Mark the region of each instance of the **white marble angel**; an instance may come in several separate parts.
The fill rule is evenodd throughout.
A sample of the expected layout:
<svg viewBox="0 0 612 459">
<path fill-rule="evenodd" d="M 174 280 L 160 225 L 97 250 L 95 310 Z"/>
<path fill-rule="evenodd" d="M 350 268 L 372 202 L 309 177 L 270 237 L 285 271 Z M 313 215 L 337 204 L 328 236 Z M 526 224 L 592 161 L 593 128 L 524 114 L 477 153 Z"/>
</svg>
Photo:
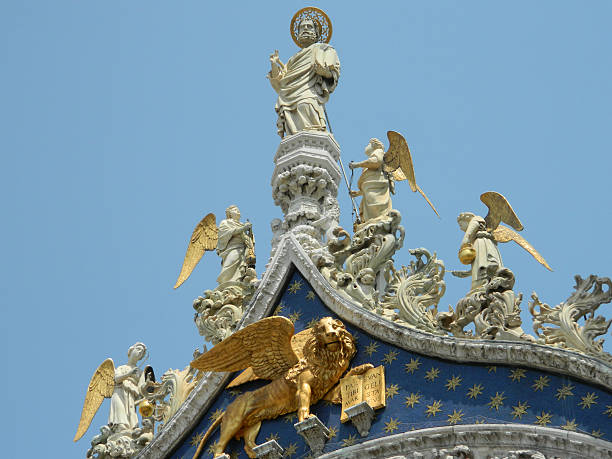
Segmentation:
<svg viewBox="0 0 612 459">
<path fill-rule="evenodd" d="M 472 277 L 471 291 L 478 289 L 490 281 L 503 266 L 501 255 L 497 246 L 498 242 L 508 242 L 512 240 L 529 252 L 543 266 L 552 271 L 545 259 L 521 236 L 515 231 L 523 231 L 523 226 L 511 206 L 503 195 L 492 191 L 483 193 L 480 197 L 481 201 L 488 207 L 489 211 L 485 219 L 470 212 L 462 212 L 457 219 L 460 228 L 464 233 L 459 252 L 459 259 L 464 264 L 471 264 L 471 269 L 467 271 L 451 271 L 456 277 Z M 516 230 L 500 224 L 502 222 L 506 223 Z"/>
<path fill-rule="evenodd" d="M 362 196 L 360 207 L 360 221 L 364 223 L 386 219 L 392 208 L 391 196 L 395 191 L 393 182 L 407 180 L 413 192 L 419 192 L 425 199 L 438 216 L 438 213 L 434 206 L 422 190 L 416 183 L 413 164 L 409 148 L 405 139 L 402 135 L 394 131 L 388 131 L 389 148 L 385 153 L 383 143 L 375 138 L 371 139 L 365 149 L 365 153 L 368 159 L 360 162 L 352 162 L 348 165 L 351 169 L 360 168 L 364 169 L 358 181 L 358 191 L 350 191 L 351 197 Z"/>
<path fill-rule="evenodd" d="M 178 288 L 190 275 L 206 251 L 215 250 L 222 260 L 222 269 L 217 279 L 218 285 L 241 281 L 245 274 L 247 268 L 253 268 L 255 264 L 254 240 L 251 222 L 240 223 L 240 212 L 237 206 L 231 205 L 226 210 L 226 217 L 217 228 L 215 215 L 211 213 L 207 214 L 196 226 L 192 234 L 186 253 L 180 274 L 174 288 Z"/>
<path fill-rule="evenodd" d="M 111 402 L 108 423 L 109 428 L 115 433 L 136 428 L 138 424 L 138 418 L 136 410 L 136 403 L 144 395 L 144 391 L 147 385 L 147 380 L 146 376 L 149 366 L 144 371 L 136 364 L 146 356 L 146 347 L 142 342 L 137 342 L 128 349 L 128 363 L 115 367 L 112 358 L 106 359 L 96 370 L 90 381 L 86 395 L 77 432 L 74 438 L 75 442 L 79 440 L 88 429 L 95 415 L 105 398 L 110 398 Z"/>
</svg>

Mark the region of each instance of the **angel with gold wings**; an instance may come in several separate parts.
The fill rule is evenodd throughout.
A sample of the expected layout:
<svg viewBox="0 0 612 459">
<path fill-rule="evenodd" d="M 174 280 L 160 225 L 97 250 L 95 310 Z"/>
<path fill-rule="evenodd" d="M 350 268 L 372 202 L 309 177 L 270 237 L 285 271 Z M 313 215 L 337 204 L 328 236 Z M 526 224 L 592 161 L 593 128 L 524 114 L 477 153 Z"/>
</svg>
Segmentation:
<svg viewBox="0 0 612 459">
<path fill-rule="evenodd" d="M 255 264 L 254 239 L 250 222 L 240 223 L 240 212 L 237 206 L 233 205 L 226 209 L 226 217 L 217 228 L 215 214 L 209 213 L 199 222 L 194 230 L 188 246 L 180 274 L 174 288 L 178 288 L 190 275 L 206 251 L 211 251 L 215 249 L 222 260 L 222 268 L 217 281 L 220 286 L 229 282 L 239 282 L 243 277 L 247 268 L 253 268 Z"/>
<path fill-rule="evenodd" d="M 352 162 L 348 165 L 351 169 L 360 168 L 364 169 L 358 181 L 358 191 L 349 191 L 352 198 L 362 196 L 360 207 L 360 219 L 361 223 L 386 219 L 392 208 L 390 195 L 395 193 L 394 181 L 407 180 L 413 192 L 419 192 L 425 199 L 438 216 L 437 211 L 420 187 L 416 184 L 413 165 L 410 151 L 406 141 L 402 135 L 394 131 L 388 131 L 389 148 L 385 153 L 383 143 L 375 138 L 371 139 L 365 149 L 365 153 L 368 159 L 360 162 Z"/>
<path fill-rule="evenodd" d="M 500 253 L 497 246 L 498 242 L 507 242 L 512 240 L 529 252 L 543 266 L 552 271 L 545 259 L 521 236 L 510 228 L 499 223 L 503 222 L 520 232 L 523 226 L 509 203 L 504 196 L 496 192 L 491 191 L 483 193 L 480 197 L 481 201 L 488 207 L 489 211 L 485 219 L 470 212 L 462 212 L 457 219 L 460 228 L 464 233 L 459 252 L 459 259 L 464 264 L 472 264 L 471 270 L 467 271 L 451 272 L 458 277 L 465 277 L 472 276 L 471 292 L 478 289 L 488 282 L 503 265 Z"/>
<path fill-rule="evenodd" d="M 339 393 L 337 383 L 347 369 L 356 351 L 354 339 L 341 322 L 330 317 L 322 318 L 312 327 L 294 335 L 294 324 L 287 318 L 276 316 L 260 320 L 236 332 L 193 361 L 191 366 L 202 371 L 230 371 L 245 370 L 229 384 L 227 388 L 258 379 L 267 379 L 273 382 L 254 391 L 242 393 L 229 405 L 224 413 L 212 423 L 202 439 L 194 457 L 198 457 L 210 436 L 220 423 L 221 429 L 219 440 L 214 446 L 214 457 L 221 456 L 231 438 L 244 437 L 246 454 L 252 458 L 256 457 L 253 449 L 262 421 L 296 411 L 299 423 L 310 416 L 310 406 L 323 398 L 338 403 Z M 369 363 L 350 370 L 347 375 L 361 374 L 373 367 Z"/>
<path fill-rule="evenodd" d="M 108 424 L 113 433 L 134 429 L 138 426 L 138 418 L 136 410 L 136 404 L 143 395 L 143 391 L 149 382 L 147 376 L 153 373 L 151 367 L 146 367 L 143 372 L 136 364 L 146 356 L 146 346 L 139 342 L 128 348 L 128 362 L 124 365 L 115 367 L 112 359 L 108 358 L 97 368 L 89 383 L 76 435 L 74 441 L 78 441 L 88 429 L 95 415 L 105 398 L 111 398 L 111 403 Z"/>
</svg>

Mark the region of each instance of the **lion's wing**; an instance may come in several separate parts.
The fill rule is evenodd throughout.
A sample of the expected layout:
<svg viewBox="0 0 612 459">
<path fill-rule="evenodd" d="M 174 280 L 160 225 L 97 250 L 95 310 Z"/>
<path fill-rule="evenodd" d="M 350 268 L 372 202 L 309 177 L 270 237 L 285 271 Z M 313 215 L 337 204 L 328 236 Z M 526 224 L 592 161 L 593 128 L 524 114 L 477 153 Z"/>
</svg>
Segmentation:
<svg viewBox="0 0 612 459">
<path fill-rule="evenodd" d="M 313 331 L 311 327 L 291 336 L 291 346 L 298 359 L 303 358 L 303 348 L 309 338 L 313 337 Z M 228 384 L 227 388 L 232 388 L 251 381 L 261 379 L 261 378 L 256 375 L 251 366 L 241 373 Z"/>
<path fill-rule="evenodd" d="M 202 371 L 236 371 L 251 367 L 258 378 L 267 379 L 275 379 L 281 376 L 290 368 L 298 362 L 298 358 L 292 348 L 291 341 L 294 331 L 293 323 L 289 319 L 278 316 L 263 319 L 240 330 L 224 340 L 191 362 L 191 366 Z"/>
</svg>

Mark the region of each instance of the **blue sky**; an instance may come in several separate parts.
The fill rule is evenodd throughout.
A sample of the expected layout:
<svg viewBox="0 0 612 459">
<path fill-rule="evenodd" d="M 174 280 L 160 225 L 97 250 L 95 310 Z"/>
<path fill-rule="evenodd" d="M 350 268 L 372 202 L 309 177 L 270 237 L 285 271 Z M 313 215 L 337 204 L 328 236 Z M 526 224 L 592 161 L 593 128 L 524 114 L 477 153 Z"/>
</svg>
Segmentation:
<svg viewBox="0 0 612 459">
<path fill-rule="evenodd" d="M 14 457 L 36 457 L 43 447 L 56 457 L 83 458 L 90 439 L 108 415 L 108 402 L 102 407 L 89 432 L 76 446 L 72 442 L 88 381 L 97 365 L 108 356 L 123 364 L 128 347 L 136 341 L 147 343 L 156 373 L 187 365 L 194 348 L 203 344 L 193 323 L 192 299 L 214 285 L 220 261 L 209 253 L 189 280 L 177 291 L 172 291 L 193 226 L 209 211 L 219 215 L 234 202 L 254 224 L 260 274 L 268 259 L 271 220 L 282 215 L 271 199 L 272 159 L 279 142 L 275 127 L 274 93 L 265 78 L 269 54 L 276 48 L 284 61 L 297 50 L 288 33 L 290 18 L 303 2 L 105 1 L 0 1 L 0 133 L 2 210 L 2 342 L 4 361 L 1 377 L 6 399 L 0 428 Z M 534 289 L 543 301 L 556 305 L 571 293 L 574 274 L 612 276 L 611 249 L 607 239 L 612 220 L 610 193 L 612 103 L 610 1 L 393 2 L 310 2 L 328 12 L 334 24 L 333 42 L 342 62 L 342 76 L 327 108 L 345 162 L 362 159 L 366 141 L 391 129 L 403 132 L 412 150 L 417 181 L 438 208 L 441 219 L 404 183 L 399 185 L 393 206 L 402 212 L 406 235 L 405 247 L 396 257 L 396 265 L 409 263 L 408 247 L 426 247 L 437 252 L 449 269 L 461 269 L 456 255 L 461 237 L 455 219 L 460 211 L 487 212 L 478 195 L 490 189 L 506 195 L 526 228 L 522 235 L 543 254 L 555 271 L 550 274 L 519 247 L 508 244 L 501 248 L 504 261 L 518 276 L 515 290 L 524 292 L 523 317 L 527 320 L 527 300 Z M 469 281 L 447 277 L 447 292 L 439 308 L 454 304 L 468 289 Z M 351 227 L 350 206 L 344 185 L 340 191 L 344 227 Z"/>
</svg>

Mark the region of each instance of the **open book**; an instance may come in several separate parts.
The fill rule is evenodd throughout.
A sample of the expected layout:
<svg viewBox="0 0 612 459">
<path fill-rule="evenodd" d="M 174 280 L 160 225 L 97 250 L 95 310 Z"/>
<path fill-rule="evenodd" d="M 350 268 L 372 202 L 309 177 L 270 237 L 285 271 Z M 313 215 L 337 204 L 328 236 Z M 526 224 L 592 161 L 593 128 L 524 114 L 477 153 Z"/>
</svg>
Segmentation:
<svg viewBox="0 0 612 459">
<path fill-rule="evenodd" d="M 369 370 L 364 374 L 345 377 L 340 382 L 341 386 L 342 410 L 340 421 L 344 423 L 349 419 L 344 410 L 365 401 L 374 409 L 385 407 L 385 389 L 384 366 L 380 366 Z"/>
</svg>

